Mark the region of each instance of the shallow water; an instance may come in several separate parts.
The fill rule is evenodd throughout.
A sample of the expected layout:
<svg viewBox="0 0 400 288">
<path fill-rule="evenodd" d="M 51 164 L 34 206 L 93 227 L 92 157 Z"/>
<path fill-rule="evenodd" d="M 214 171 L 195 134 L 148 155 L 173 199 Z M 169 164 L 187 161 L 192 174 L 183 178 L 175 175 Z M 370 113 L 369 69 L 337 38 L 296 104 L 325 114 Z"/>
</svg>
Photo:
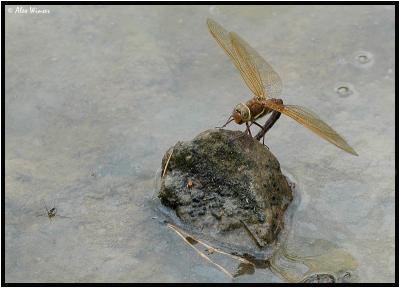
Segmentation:
<svg viewBox="0 0 400 288">
<path fill-rule="evenodd" d="M 224 123 L 234 105 L 248 99 L 251 94 L 227 57 L 210 36 L 205 23 L 207 17 L 211 17 L 244 38 L 276 68 L 284 83 L 282 99 L 286 103 L 303 105 L 315 111 L 345 137 L 360 155 L 356 157 L 345 153 L 283 116 L 268 134 L 267 144 L 285 170 L 294 177 L 301 196 L 295 212 L 286 245 L 287 250 L 298 257 L 328 255 L 333 247 L 351 256 L 354 279 L 361 282 L 394 282 L 395 217 L 394 120 L 395 113 L 394 70 L 394 6 L 189 6 L 162 7 L 158 6 L 40 6 L 50 10 L 49 15 L 15 14 L 16 6 L 6 6 L 5 25 L 6 38 L 5 133 L 5 282 L 281 282 L 286 280 L 269 269 L 256 269 L 254 273 L 231 279 L 203 259 L 160 221 L 161 217 L 153 210 L 154 179 L 165 151 L 178 141 L 191 139 L 202 131 Z M 43 200 L 48 208 L 55 206 L 58 214 L 70 218 L 36 216 L 45 213 Z M 326 263 L 314 259 L 321 269 L 335 270 Z M 230 129 L 244 129 L 231 124 Z"/>
</svg>

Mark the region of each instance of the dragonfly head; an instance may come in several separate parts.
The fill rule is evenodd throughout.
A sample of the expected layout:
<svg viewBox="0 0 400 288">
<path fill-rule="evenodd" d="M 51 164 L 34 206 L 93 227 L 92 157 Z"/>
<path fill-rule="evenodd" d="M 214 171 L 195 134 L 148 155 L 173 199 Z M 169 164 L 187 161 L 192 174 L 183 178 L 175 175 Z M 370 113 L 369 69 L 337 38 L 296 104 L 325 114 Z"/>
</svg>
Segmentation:
<svg viewBox="0 0 400 288">
<path fill-rule="evenodd" d="M 237 124 L 242 124 L 245 122 L 250 121 L 251 117 L 251 113 L 249 107 L 246 105 L 242 103 L 238 104 L 238 106 L 237 104 L 232 113 L 232 116 L 234 120 Z"/>
</svg>

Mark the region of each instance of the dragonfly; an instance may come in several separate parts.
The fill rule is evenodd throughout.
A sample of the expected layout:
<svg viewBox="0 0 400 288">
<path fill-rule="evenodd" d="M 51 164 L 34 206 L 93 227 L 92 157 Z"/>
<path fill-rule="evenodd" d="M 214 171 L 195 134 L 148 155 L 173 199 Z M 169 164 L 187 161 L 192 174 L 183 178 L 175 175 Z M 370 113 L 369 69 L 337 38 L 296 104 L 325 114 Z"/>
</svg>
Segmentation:
<svg viewBox="0 0 400 288">
<path fill-rule="evenodd" d="M 280 77 L 268 62 L 262 58 L 256 50 L 250 46 L 247 42 L 234 32 L 229 32 L 215 21 L 211 19 L 207 19 L 207 24 L 210 32 L 214 38 L 230 58 L 245 82 L 254 95 L 253 98 L 244 103 L 240 103 L 236 105 L 231 115 L 223 126 L 218 128 L 223 128 L 229 123 L 233 121 L 238 124 L 246 123 L 246 132 L 252 137 L 250 127 L 253 123 L 263 129 L 257 136 L 258 140 L 265 137 L 266 130 L 272 127 L 273 123 L 278 119 L 281 113 L 288 116 L 339 148 L 353 155 L 358 156 L 355 150 L 332 128 L 322 120 L 312 111 L 304 107 L 296 105 L 287 105 L 283 104 L 283 100 L 278 98 L 282 91 L 282 81 Z M 271 121 L 262 126 L 255 121 L 272 112 L 270 117 Z"/>
</svg>

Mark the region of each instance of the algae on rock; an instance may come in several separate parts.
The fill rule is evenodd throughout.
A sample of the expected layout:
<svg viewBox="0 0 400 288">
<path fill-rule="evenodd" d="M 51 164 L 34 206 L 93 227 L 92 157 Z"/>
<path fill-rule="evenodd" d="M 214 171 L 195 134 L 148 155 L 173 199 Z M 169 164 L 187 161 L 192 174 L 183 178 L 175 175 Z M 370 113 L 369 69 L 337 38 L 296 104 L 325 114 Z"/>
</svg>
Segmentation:
<svg viewBox="0 0 400 288">
<path fill-rule="evenodd" d="M 178 143 L 167 151 L 162 162 L 162 169 L 166 169 L 161 181 L 161 188 L 158 195 L 161 200 L 162 204 L 173 209 L 177 217 L 186 228 L 231 247 L 242 247 L 245 253 L 239 253 L 239 249 L 235 249 L 235 253 L 246 255 L 255 258 L 269 257 L 271 249 L 284 225 L 284 213 L 293 198 L 292 192 L 286 179 L 280 169 L 280 164 L 267 147 L 242 132 L 219 129 L 213 129 L 202 132 L 191 141 Z"/>
</svg>

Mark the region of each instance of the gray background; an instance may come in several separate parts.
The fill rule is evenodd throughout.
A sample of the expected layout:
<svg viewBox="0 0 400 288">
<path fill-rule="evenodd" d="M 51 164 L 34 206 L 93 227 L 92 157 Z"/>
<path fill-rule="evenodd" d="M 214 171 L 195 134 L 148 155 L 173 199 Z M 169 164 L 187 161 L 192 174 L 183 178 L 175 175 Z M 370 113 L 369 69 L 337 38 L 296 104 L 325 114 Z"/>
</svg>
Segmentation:
<svg viewBox="0 0 400 288">
<path fill-rule="evenodd" d="M 357 282 L 394 282 L 394 195 L 395 191 L 394 146 L 395 95 L 394 90 L 394 6 L 169 6 L 41 6 L 51 11 L 44 15 L 14 13 L 16 6 L 6 6 L 5 25 L 6 38 L 5 55 L 6 74 L 5 97 L 5 223 L 5 282 L 12 282 L 110 282 L 202 282 L 232 281 L 202 259 L 170 230 L 159 223 L 161 217 L 154 210 L 155 177 L 165 151 L 179 140 L 189 140 L 202 131 L 223 124 L 236 103 L 245 101 L 252 96 L 228 58 L 211 37 L 206 26 L 206 18 L 210 16 L 229 30 L 236 31 L 266 58 L 280 75 L 284 84 L 282 98 L 285 103 L 302 105 L 312 109 L 344 136 L 361 156 L 355 157 L 320 139 L 293 121 L 283 116 L 268 135 L 267 144 L 279 160 L 284 170 L 295 178 L 301 196 L 287 245 L 299 255 L 306 255 L 305 244 L 323 240 L 343 249 L 357 261 Z M 269 270 L 254 273 L 234 280 L 248 282 L 284 281 Z M 50 207 L 56 206 L 58 214 L 69 218 L 56 217 L 53 221 L 37 214 L 45 213 L 43 201 Z M 339 95 L 335 89 L 342 86 L 349 87 L 351 95 Z M 369 62 L 360 64 L 358 55 L 367 55 Z M 244 129 L 232 124 L 229 129 Z"/>
</svg>

